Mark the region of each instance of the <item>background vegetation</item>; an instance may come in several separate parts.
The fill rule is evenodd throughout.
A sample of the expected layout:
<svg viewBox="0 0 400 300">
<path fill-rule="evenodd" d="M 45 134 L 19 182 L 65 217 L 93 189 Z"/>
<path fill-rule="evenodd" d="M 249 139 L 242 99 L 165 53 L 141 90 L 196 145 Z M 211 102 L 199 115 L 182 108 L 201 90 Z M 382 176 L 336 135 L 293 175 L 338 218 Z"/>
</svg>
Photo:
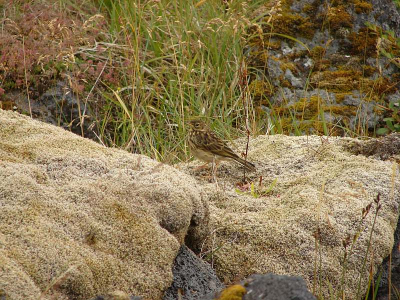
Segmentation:
<svg viewBox="0 0 400 300">
<path fill-rule="evenodd" d="M 300 105 L 293 105 L 292 110 L 273 109 L 269 112 L 254 102 L 253 95 L 259 93 L 257 85 L 249 85 L 249 79 L 257 76 L 247 63 L 246 46 L 258 34 L 257 30 L 268 21 L 263 13 L 266 1 L 236 1 L 220 0 L 204 1 L 153 0 L 145 1 L 109 0 L 77 1 L 73 0 L 41 1 L 17 0 L 0 4 L 3 13 L 0 46 L 0 98 L 5 90 L 22 89 L 28 94 L 29 108 L 25 113 L 32 114 L 30 101 L 61 79 L 68 82 L 78 103 L 79 120 L 69 126 L 81 126 L 81 134 L 85 135 L 85 126 L 94 132 L 97 140 L 107 146 L 120 147 L 129 151 L 145 154 L 162 161 L 171 163 L 189 158 L 185 139 L 187 120 L 194 116 L 203 115 L 221 135 L 231 140 L 249 133 L 253 135 L 268 132 L 300 135 L 305 133 L 296 125 L 307 117 L 307 110 L 294 111 Z M 399 122 L 396 107 L 382 107 L 388 114 L 387 124 L 380 133 L 395 132 Z M 323 110 L 317 105 L 321 111 L 316 113 L 318 129 L 328 136 L 331 132 L 323 117 Z M 345 135 L 356 136 L 367 134 L 364 130 L 357 132 L 344 128 Z M 59 118 L 67 120 L 72 117 L 65 115 L 62 102 L 59 106 Z"/>
</svg>

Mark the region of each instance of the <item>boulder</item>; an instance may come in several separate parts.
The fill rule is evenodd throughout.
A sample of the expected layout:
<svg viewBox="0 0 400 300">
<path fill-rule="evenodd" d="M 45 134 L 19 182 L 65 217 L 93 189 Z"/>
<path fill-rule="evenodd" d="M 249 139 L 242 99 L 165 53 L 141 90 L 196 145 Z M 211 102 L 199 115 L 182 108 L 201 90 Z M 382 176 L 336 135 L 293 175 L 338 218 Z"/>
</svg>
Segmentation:
<svg viewBox="0 0 400 300">
<path fill-rule="evenodd" d="M 224 286 L 218 278 L 210 265 L 199 258 L 189 249 L 183 245 L 180 250 L 175 260 L 173 268 L 173 283 L 164 295 L 163 300 L 173 300 L 177 299 L 188 300 L 200 300 L 204 299 L 204 296 L 213 292 L 221 290 Z"/>
<path fill-rule="evenodd" d="M 317 300 L 307 289 L 305 282 L 301 277 L 295 276 L 290 276 L 271 274 L 264 274 L 266 275 L 255 274 L 246 279 L 243 283 L 243 285 L 246 289 L 246 293 L 243 299 L 246 300 L 257 300 L 261 299 L 266 300 L 286 300 L 290 299 L 297 300 Z"/>
<path fill-rule="evenodd" d="M 196 248 L 196 243 L 203 240 L 208 228 L 208 208 L 206 199 L 201 187 L 194 179 L 172 167 L 155 161 L 145 156 L 132 154 L 116 149 L 111 149 L 51 125 L 40 122 L 14 112 L 0 110 L 0 295 L 5 295 L 6 299 L 63 299 L 88 299 L 115 291 L 153 300 L 162 298 L 164 292 L 171 284 L 173 262 L 188 232 L 192 235 L 189 239 Z"/>
<path fill-rule="evenodd" d="M 295 276 L 278 275 L 270 273 L 265 275 L 258 274 L 254 274 L 242 281 L 239 284 L 233 285 L 217 293 L 212 293 L 203 298 L 203 300 L 215 300 L 213 299 L 221 300 L 226 299 L 261 300 L 317 300 L 308 290 L 305 282 L 301 277 Z"/>
</svg>

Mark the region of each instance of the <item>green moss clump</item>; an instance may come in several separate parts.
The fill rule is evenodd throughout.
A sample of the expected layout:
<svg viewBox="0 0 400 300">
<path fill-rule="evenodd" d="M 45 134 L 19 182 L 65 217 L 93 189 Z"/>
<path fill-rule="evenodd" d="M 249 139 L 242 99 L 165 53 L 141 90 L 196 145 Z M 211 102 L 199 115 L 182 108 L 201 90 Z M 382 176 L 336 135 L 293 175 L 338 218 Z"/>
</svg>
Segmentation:
<svg viewBox="0 0 400 300">
<path fill-rule="evenodd" d="M 311 57 L 315 60 L 322 59 L 322 58 L 325 54 L 325 49 L 321 46 L 316 46 L 310 51 Z"/>
<path fill-rule="evenodd" d="M 332 7 L 328 9 L 327 18 L 328 21 L 330 26 L 331 32 L 333 32 L 337 31 L 342 28 L 352 28 L 353 24 L 353 20 L 351 15 L 347 12 L 345 7 L 343 6 L 339 6 L 337 7 Z"/>
<path fill-rule="evenodd" d="M 381 77 L 374 79 L 367 78 L 368 76 L 361 71 L 351 69 L 347 69 L 342 67 L 335 71 L 328 71 L 314 72 L 311 78 L 311 83 L 314 87 L 318 87 L 325 90 L 341 94 L 345 94 L 355 90 L 360 90 L 360 92 L 368 96 L 363 100 L 378 100 L 383 93 L 387 93 L 394 92 L 395 89 L 393 84 L 388 78 Z M 366 69 L 372 72 L 373 70 Z"/>
<path fill-rule="evenodd" d="M 340 104 L 341 103 L 344 101 L 345 96 L 350 94 L 352 93 L 336 93 L 335 95 L 336 99 L 336 103 Z"/>
<path fill-rule="evenodd" d="M 280 78 L 280 84 L 282 87 L 293 88 L 292 84 L 286 79 L 282 78 Z"/>
<path fill-rule="evenodd" d="M 274 90 L 272 87 L 268 86 L 266 82 L 262 80 L 253 80 L 249 85 L 249 90 L 252 96 L 255 97 L 271 96 L 274 94 Z"/>
<path fill-rule="evenodd" d="M 16 105 L 14 101 L 6 100 L 4 101 L 0 100 L 0 109 L 7 110 L 13 110 L 13 107 L 16 106 Z"/>
<path fill-rule="evenodd" d="M 277 40 L 279 41 L 275 41 L 267 40 L 269 41 L 264 41 L 264 45 L 266 49 L 269 49 L 276 50 L 280 49 L 281 45 L 281 41 Z"/>
<path fill-rule="evenodd" d="M 382 94 L 387 93 L 393 93 L 397 90 L 395 86 L 388 78 L 384 77 L 379 77 L 374 80 L 366 79 L 364 79 L 364 81 L 365 85 L 371 94 L 376 96 L 376 100 L 378 100 Z"/>
<path fill-rule="evenodd" d="M 355 89 L 359 89 L 359 84 L 362 74 L 360 71 L 352 70 L 340 69 L 335 71 L 331 71 L 315 72 L 312 77 L 311 83 L 313 86 L 328 90 L 334 92 L 349 92 Z"/>
<path fill-rule="evenodd" d="M 350 40 L 351 44 L 350 50 L 351 54 L 355 55 L 359 55 L 376 57 L 377 34 L 375 32 L 371 31 L 367 28 L 361 28 L 358 33 L 353 32 L 348 35 L 348 39 Z"/>
<path fill-rule="evenodd" d="M 321 120 L 321 113 L 328 113 L 334 116 L 339 115 L 344 119 L 348 119 L 356 114 L 357 108 L 352 106 L 328 105 L 326 100 L 317 94 L 308 98 L 301 98 L 298 102 L 286 107 L 273 107 L 273 113 L 280 116 L 280 124 L 284 132 L 292 132 L 295 123 L 296 128 L 302 132 L 311 132 L 325 133 L 326 126 L 329 130 L 330 134 L 335 135 L 341 135 L 342 133 L 335 125 L 327 123 Z M 342 100 L 347 93 L 340 94 Z"/>
<path fill-rule="evenodd" d="M 331 61 L 330 59 L 326 59 L 324 58 L 326 49 L 324 47 L 320 46 L 316 46 L 310 51 L 310 55 L 313 60 L 314 64 L 314 69 L 316 70 L 323 71 L 327 69 L 331 66 Z"/>
<path fill-rule="evenodd" d="M 304 5 L 303 10 L 302 8 L 302 12 L 307 14 L 308 15 L 315 15 L 317 11 L 318 7 L 318 1 L 316 1 L 312 4 L 308 4 Z"/>
<path fill-rule="evenodd" d="M 368 65 L 364 65 L 363 68 L 364 76 L 368 76 L 367 77 L 371 76 L 375 73 L 376 69 L 377 68 Z"/>
<path fill-rule="evenodd" d="M 293 36 L 299 35 L 308 38 L 312 38 L 315 32 L 314 24 L 310 20 L 309 18 L 305 18 L 300 15 L 288 13 L 289 12 L 283 12 L 282 14 L 274 18 L 273 23 L 273 31 L 282 34 Z"/>
<path fill-rule="evenodd" d="M 361 13 L 370 13 L 372 11 L 373 7 L 371 3 L 364 1 L 356 0 L 354 3 L 356 13 L 360 14 Z"/>
<path fill-rule="evenodd" d="M 283 71 L 284 72 L 288 69 L 294 74 L 298 75 L 298 71 L 294 63 L 292 62 L 281 63 L 281 68 Z"/>
<path fill-rule="evenodd" d="M 9 80 L 7 80 L 3 82 L 2 87 L 3 89 L 7 90 L 11 90 L 16 89 L 17 86 L 16 85 L 15 81 Z"/>
<path fill-rule="evenodd" d="M 344 106 L 333 105 L 329 106 L 325 106 L 322 108 L 324 111 L 331 112 L 332 114 L 344 116 L 354 116 L 356 115 L 357 107 L 349 106 Z"/>
<path fill-rule="evenodd" d="M 319 60 L 315 60 L 314 63 L 314 68 L 315 70 L 324 71 L 328 69 L 331 65 L 331 60 L 327 59 L 323 59 Z"/>
<path fill-rule="evenodd" d="M 246 288 L 241 285 L 234 285 L 232 286 L 231 286 L 222 291 L 221 294 L 217 300 L 242 300 L 243 295 L 247 294 L 246 293 Z"/>
</svg>

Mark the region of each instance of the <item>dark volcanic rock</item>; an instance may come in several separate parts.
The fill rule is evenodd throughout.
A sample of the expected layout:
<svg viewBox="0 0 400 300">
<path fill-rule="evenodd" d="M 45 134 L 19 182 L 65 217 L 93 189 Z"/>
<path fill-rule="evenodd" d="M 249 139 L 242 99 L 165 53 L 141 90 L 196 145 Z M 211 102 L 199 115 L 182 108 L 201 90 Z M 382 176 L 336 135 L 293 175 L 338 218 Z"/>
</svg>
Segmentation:
<svg viewBox="0 0 400 300">
<path fill-rule="evenodd" d="M 278 275 L 271 273 L 263 275 L 259 274 L 254 274 L 241 282 L 240 285 L 235 285 L 227 288 L 220 293 L 216 293 L 210 294 L 203 298 L 203 300 L 211 300 L 216 299 L 221 296 L 227 299 L 259 300 L 317 300 L 308 290 L 305 282 L 302 277 L 294 276 Z"/>
<path fill-rule="evenodd" d="M 180 249 L 174 263 L 173 270 L 173 283 L 170 288 L 168 288 L 164 295 L 163 300 L 174 300 L 178 299 L 187 300 L 191 300 L 204 299 L 204 296 L 224 288 L 224 286 L 218 278 L 211 267 L 200 259 L 189 249 L 183 245 Z M 179 299 L 178 293 L 181 295 Z"/>
<path fill-rule="evenodd" d="M 73 92 L 67 83 L 63 81 L 58 81 L 55 86 L 51 87 L 37 98 L 28 100 L 25 91 L 15 91 L 7 93 L 7 98 L 12 100 L 15 104 L 15 110 L 23 114 L 29 115 L 31 112 L 33 118 L 58 126 L 77 134 L 92 139 L 96 138 L 93 132 L 94 126 L 89 115 L 88 107 L 85 106 L 84 99 L 78 99 Z"/>
<path fill-rule="evenodd" d="M 107 295 L 105 296 L 101 295 L 96 297 L 90 300 L 143 300 L 143 298 L 136 296 L 130 296 L 120 295 L 116 294 L 118 295 Z"/>
<path fill-rule="evenodd" d="M 242 282 L 248 292 L 243 296 L 243 300 L 292 300 L 317 300 L 308 290 L 304 280 L 300 277 L 294 276 L 278 275 L 270 273 L 264 275 L 256 274 L 252 275 Z"/>
</svg>

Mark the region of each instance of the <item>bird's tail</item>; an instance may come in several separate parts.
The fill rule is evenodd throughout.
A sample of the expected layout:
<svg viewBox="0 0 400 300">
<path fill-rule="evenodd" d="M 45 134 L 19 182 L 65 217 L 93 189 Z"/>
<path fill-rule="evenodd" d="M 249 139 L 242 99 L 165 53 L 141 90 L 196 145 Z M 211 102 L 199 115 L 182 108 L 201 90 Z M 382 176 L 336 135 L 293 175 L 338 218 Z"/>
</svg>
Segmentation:
<svg viewBox="0 0 400 300">
<path fill-rule="evenodd" d="M 244 166 L 247 170 L 252 171 L 256 171 L 256 168 L 254 164 L 241 158 L 238 156 L 237 156 L 233 159 L 239 163 Z"/>
</svg>

